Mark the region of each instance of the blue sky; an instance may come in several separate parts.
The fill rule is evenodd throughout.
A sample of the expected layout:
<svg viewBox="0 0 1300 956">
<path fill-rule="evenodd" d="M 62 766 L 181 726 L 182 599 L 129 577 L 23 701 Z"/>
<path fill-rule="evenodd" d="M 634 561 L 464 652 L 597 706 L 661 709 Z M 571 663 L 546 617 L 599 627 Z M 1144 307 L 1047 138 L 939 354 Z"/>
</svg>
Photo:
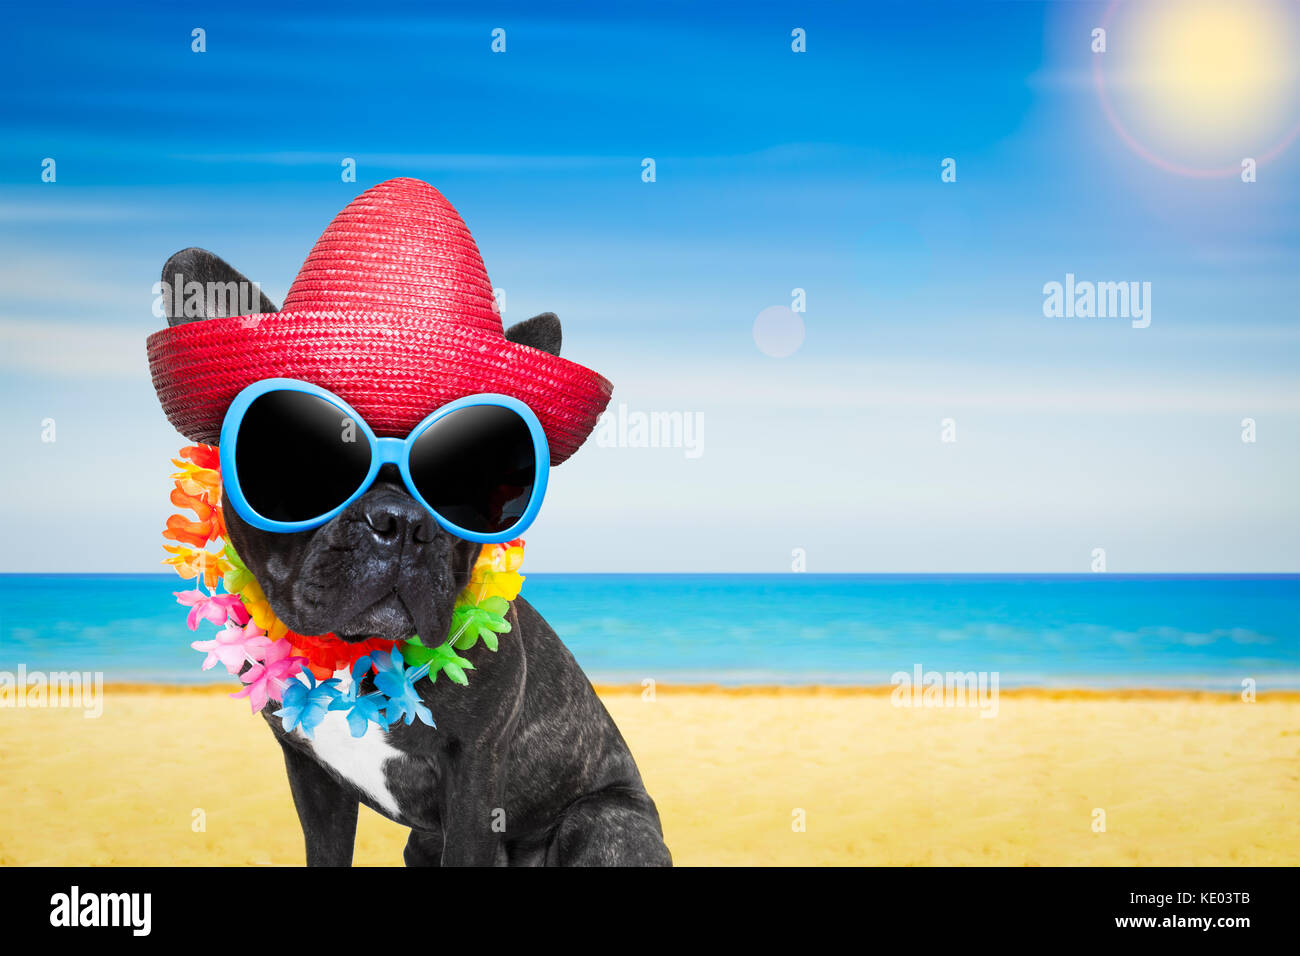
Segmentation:
<svg viewBox="0 0 1300 956">
<path fill-rule="evenodd" d="M 265 4 L 131 12 L 86 6 L 13 9 L 3 46 L 0 175 L 0 437 L 11 450 L 0 478 L 1 570 L 155 570 L 177 437 L 159 411 L 144 361 L 154 283 L 167 256 L 189 244 L 209 248 L 258 281 L 277 303 L 328 220 L 365 187 L 400 174 L 427 179 L 452 201 L 475 233 L 494 284 L 506 291 L 506 322 L 553 309 L 565 324 L 565 354 L 606 374 L 629 411 L 682 411 L 703 419 L 703 452 L 589 445 L 556 472 L 528 554 L 532 570 L 785 571 L 800 548 L 811 571 L 1086 571 L 1100 546 L 1112 571 L 1300 571 L 1298 303 L 1300 296 L 1300 145 L 1260 163 L 1256 182 L 1178 175 L 1129 149 L 1100 106 L 1089 39 L 1107 4 L 959 3 L 847 4 L 460 5 L 314 5 L 279 14 Z M 1231 130 L 1186 103 L 1152 105 L 1146 64 L 1169 4 L 1129 0 L 1112 12 L 1104 71 L 1116 112 L 1131 134 L 1185 166 L 1217 168 L 1268 153 L 1300 119 L 1297 5 L 1242 0 L 1284 50 L 1273 99 L 1248 89 Z M 1136 330 L 1125 318 L 1045 318 L 1042 287 L 1070 272 L 1082 280 L 1151 282 L 1151 326 Z M 805 340 L 792 356 L 771 358 L 755 344 L 754 318 L 806 290 Z M 340 182 L 342 158 L 358 160 L 358 182 Z M 206 29 L 207 53 L 190 51 L 192 28 Z M 43 158 L 57 160 L 57 182 L 40 182 Z M 941 182 L 941 161 L 956 159 L 957 182 Z M 495 27 L 506 29 L 506 53 L 490 52 Z M 793 28 L 806 30 L 807 52 L 791 51 Z M 657 181 L 641 181 L 643 158 L 655 158 Z M 43 419 L 55 419 L 57 441 L 41 442 Z M 1257 442 L 1241 442 L 1246 417 L 1256 420 Z M 956 442 L 940 441 L 943 419 L 955 421 Z M 1171 134 L 1169 116 L 1192 116 Z"/>
</svg>

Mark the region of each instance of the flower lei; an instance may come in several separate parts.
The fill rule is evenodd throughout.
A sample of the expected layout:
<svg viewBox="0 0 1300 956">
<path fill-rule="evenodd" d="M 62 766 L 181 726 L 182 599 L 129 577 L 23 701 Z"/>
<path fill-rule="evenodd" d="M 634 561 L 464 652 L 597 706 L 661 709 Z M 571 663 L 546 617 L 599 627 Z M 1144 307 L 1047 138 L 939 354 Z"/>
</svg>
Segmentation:
<svg viewBox="0 0 1300 956">
<path fill-rule="evenodd" d="M 456 599 L 449 636 L 441 644 L 429 648 L 418 635 L 405 642 L 374 638 L 355 643 L 343 642 L 333 635 L 301 635 L 289 629 L 274 613 L 261 587 L 228 540 L 221 508 L 219 449 L 200 443 L 180 450 L 171 503 L 194 512 L 193 520 L 179 513 L 168 517 L 162 537 L 178 543 L 163 548 L 172 556 L 164 559 L 182 578 L 195 580 L 194 590 L 173 592 L 179 604 L 189 608 L 187 623 L 192 632 L 202 619 L 220 627 L 214 639 L 192 642 L 191 647 L 205 653 L 204 671 L 220 663 L 245 686 L 231 697 L 248 699 L 253 712 L 260 712 L 269 700 L 279 700 L 283 707 L 275 712 L 287 733 L 300 728 L 309 739 L 328 711 L 344 710 L 353 737 L 363 736 L 371 722 L 384 729 L 400 720 L 437 726 L 414 685 L 426 675 L 433 684 L 440 673 L 459 685 L 467 685 L 471 662 L 456 652 L 470 650 L 480 639 L 495 653 L 499 635 L 512 629 L 505 617 L 525 578 L 518 571 L 523 559 L 523 539 L 483 546 L 471 572 L 470 582 Z M 362 694 L 361 683 L 373 671 L 375 690 Z M 341 669 L 349 673 L 348 687 L 333 675 Z"/>
</svg>

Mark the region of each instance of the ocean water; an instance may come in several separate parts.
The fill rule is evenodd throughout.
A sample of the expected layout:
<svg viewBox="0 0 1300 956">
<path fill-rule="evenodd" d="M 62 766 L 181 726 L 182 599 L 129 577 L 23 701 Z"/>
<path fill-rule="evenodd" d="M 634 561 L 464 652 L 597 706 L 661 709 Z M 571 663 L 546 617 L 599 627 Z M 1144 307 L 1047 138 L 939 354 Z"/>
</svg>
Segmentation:
<svg viewBox="0 0 1300 956">
<path fill-rule="evenodd" d="M 1201 576 L 1045 575 L 600 575 L 530 574 L 523 593 L 549 621 L 594 682 L 768 683 L 886 685 L 898 670 L 998 672 L 1001 686 L 1238 688 L 1251 677 L 1260 689 L 1300 687 L 1300 575 Z M 106 679 L 182 683 L 231 680 L 220 667 L 204 674 L 181 608 L 171 595 L 188 583 L 165 575 L 0 575 L 0 669 L 103 671 Z M 197 636 L 206 639 L 215 628 L 202 622 Z"/>
</svg>

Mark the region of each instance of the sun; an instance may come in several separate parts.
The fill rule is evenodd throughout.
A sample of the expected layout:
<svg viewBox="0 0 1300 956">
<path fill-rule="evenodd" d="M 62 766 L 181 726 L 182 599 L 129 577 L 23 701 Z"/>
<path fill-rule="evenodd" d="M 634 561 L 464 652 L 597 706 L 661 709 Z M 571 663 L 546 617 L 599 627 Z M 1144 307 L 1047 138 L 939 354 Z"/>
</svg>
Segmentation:
<svg viewBox="0 0 1300 956">
<path fill-rule="evenodd" d="M 1108 51 L 1093 61 L 1104 108 L 1122 136 L 1149 159 L 1160 158 L 1184 171 L 1234 164 L 1243 156 L 1256 156 L 1283 147 L 1295 133 L 1300 85 L 1300 5 L 1293 0 L 1115 0 L 1107 11 Z"/>
<path fill-rule="evenodd" d="M 1148 65 L 1138 75 L 1150 108 L 1189 126 L 1207 130 L 1237 124 L 1241 119 L 1271 108 L 1285 92 L 1289 71 L 1284 33 L 1278 30 L 1268 4 L 1183 1 L 1174 5 L 1161 5 L 1160 12 L 1144 27 L 1151 31 L 1142 44 Z"/>
</svg>

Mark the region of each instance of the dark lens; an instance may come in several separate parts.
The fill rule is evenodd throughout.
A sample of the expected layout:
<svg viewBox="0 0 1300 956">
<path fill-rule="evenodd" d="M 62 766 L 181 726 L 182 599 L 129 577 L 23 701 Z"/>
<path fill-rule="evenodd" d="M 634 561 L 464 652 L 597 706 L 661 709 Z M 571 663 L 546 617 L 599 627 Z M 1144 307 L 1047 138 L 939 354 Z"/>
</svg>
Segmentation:
<svg viewBox="0 0 1300 956">
<path fill-rule="evenodd" d="M 360 486 L 367 475 L 371 459 L 371 446 L 361 427 L 340 408 L 318 396 L 296 391 L 270 391 L 256 398 L 245 412 L 236 438 L 235 463 L 243 495 L 255 511 L 269 519 L 288 522 L 303 521 L 319 517 L 346 501 Z"/>
<path fill-rule="evenodd" d="M 492 405 L 479 405 L 459 409 L 440 418 L 417 438 L 410 451 L 409 468 L 413 483 L 428 504 L 447 520 L 469 531 L 488 534 L 506 531 L 521 518 L 532 496 L 537 463 L 531 434 L 524 419 L 511 409 Z"/>
</svg>

